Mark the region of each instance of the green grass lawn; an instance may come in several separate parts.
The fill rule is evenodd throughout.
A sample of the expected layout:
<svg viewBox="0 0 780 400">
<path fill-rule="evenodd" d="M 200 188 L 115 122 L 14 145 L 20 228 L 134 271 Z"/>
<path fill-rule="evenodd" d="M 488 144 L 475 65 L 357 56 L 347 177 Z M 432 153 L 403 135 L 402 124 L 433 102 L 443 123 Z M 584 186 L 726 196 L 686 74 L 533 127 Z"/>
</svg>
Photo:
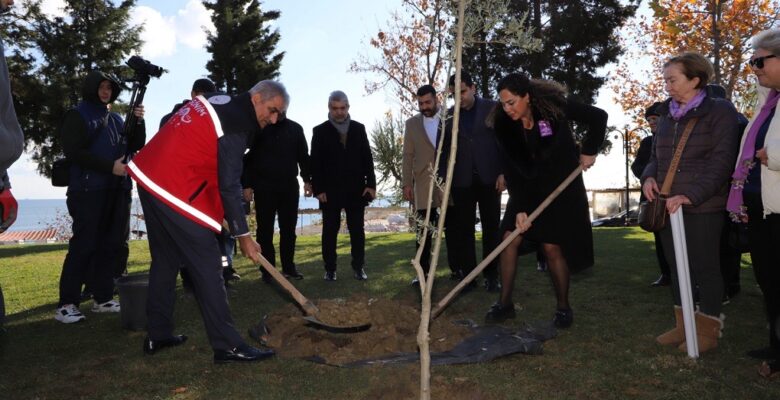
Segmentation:
<svg viewBox="0 0 780 400">
<path fill-rule="evenodd" d="M 648 286 L 658 276 L 651 235 L 636 228 L 603 228 L 595 230 L 596 267 L 573 278 L 571 297 L 575 315 L 574 326 L 544 344 L 544 355 L 515 355 L 484 364 L 434 367 L 434 385 L 464 385 L 475 388 L 487 399 L 780 399 L 780 384 L 757 376 L 758 362 L 744 356 L 745 351 L 768 344 L 761 297 L 748 262 L 743 260 L 742 293 L 723 309 L 727 317 L 720 347 L 694 362 L 675 349 L 658 346 L 653 338 L 674 324 L 670 291 Z M 88 311 L 91 302 L 82 305 L 87 321 L 67 326 L 52 319 L 58 296 L 58 280 L 67 245 L 0 246 L 0 284 L 4 290 L 8 315 L 5 333 L 0 334 L 0 399 L 168 399 L 391 399 L 384 376 L 417 380 L 417 366 L 347 369 L 325 366 L 299 360 L 276 359 L 248 365 L 215 366 L 195 300 L 178 288 L 176 311 L 177 331 L 191 336 L 186 345 L 146 357 L 140 349 L 144 333 L 121 330 L 118 315 L 93 314 Z M 348 266 L 348 237 L 339 237 L 340 277 L 335 283 L 323 281 L 319 236 L 299 237 L 296 262 L 307 278 L 294 284 L 310 298 L 347 297 L 355 293 L 409 300 L 420 296 L 409 284 L 413 273 L 408 261 L 414 254 L 412 234 L 371 234 L 367 236 L 368 282 L 352 280 Z M 256 268 L 247 259 L 239 257 L 235 264 L 243 279 L 228 292 L 234 317 L 242 334 L 263 316 L 292 300 L 273 287 L 262 283 Z M 522 257 L 514 301 L 521 308 L 510 325 L 552 318 L 555 304 L 548 275 L 536 271 L 533 257 Z M 497 297 L 480 289 L 459 297 L 444 313 L 481 322 L 486 311 Z M 131 242 L 130 272 L 147 271 L 149 258 L 146 241 Z M 439 299 L 451 288 L 445 260 L 439 272 L 435 300 Z"/>
</svg>

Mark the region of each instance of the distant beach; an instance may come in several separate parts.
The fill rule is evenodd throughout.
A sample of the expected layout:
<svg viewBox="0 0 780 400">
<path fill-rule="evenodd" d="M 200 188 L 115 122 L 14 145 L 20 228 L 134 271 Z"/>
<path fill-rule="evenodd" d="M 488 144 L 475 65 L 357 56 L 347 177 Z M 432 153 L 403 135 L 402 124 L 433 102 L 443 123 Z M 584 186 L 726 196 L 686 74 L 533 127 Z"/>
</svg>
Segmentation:
<svg viewBox="0 0 780 400">
<path fill-rule="evenodd" d="M 8 231 L 31 231 L 45 229 L 54 223 L 59 215 L 67 215 L 66 199 L 18 199 L 19 209 L 16 222 Z M 302 234 L 313 233 L 311 229 L 305 229 L 316 224 L 322 219 L 318 210 L 319 204 L 315 198 L 299 197 L 299 213 L 297 227 Z M 140 230 L 145 231 L 145 223 L 134 216 L 143 212 L 139 202 L 136 197 L 131 210 L 131 230 Z M 389 207 L 389 201 L 379 199 L 371 203 L 371 209 L 375 210 Z M 373 220 L 377 218 L 379 213 L 375 211 L 367 220 Z M 398 209 L 403 215 L 403 208 L 399 208 L 392 211 L 398 213 Z"/>
</svg>

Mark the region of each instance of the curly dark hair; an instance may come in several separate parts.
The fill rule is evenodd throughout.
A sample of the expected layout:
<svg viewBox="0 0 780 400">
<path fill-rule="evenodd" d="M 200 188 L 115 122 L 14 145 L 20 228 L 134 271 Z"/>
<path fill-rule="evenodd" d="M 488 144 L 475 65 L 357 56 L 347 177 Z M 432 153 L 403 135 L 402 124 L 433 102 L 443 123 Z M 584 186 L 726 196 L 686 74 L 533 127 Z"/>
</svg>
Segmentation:
<svg viewBox="0 0 780 400">
<path fill-rule="evenodd" d="M 529 94 L 530 105 L 536 117 L 546 120 L 557 120 L 563 115 L 566 102 L 567 90 L 563 85 L 553 81 L 537 79 L 529 79 L 525 74 L 519 73 L 510 73 L 500 80 L 497 86 L 497 92 L 507 90 L 516 95 L 521 97 Z"/>
</svg>

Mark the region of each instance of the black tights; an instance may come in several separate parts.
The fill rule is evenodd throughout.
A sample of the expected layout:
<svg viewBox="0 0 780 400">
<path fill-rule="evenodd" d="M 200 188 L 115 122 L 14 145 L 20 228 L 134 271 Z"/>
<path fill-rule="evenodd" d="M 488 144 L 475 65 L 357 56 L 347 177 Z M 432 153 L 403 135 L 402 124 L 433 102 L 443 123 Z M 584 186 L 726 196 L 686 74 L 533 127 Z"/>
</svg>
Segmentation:
<svg viewBox="0 0 780 400">
<path fill-rule="evenodd" d="M 542 243 L 542 249 L 546 258 L 550 275 L 556 293 L 557 309 L 570 309 L 568 297 L 570 277 L 570 272 L 561 248 L 559 244 Z M 513 290 L 517 267 L 518 249 L 523 239 L 523 236 L 518 236 L 500 253 L 499 260 L 502 284 L 502 289 L 500 297 L 500 304 L 507 306 L 512 304 L 511 298 Z M 505 232 L 504 240 L 510 235 L 510 232 Z"/>
</svg>

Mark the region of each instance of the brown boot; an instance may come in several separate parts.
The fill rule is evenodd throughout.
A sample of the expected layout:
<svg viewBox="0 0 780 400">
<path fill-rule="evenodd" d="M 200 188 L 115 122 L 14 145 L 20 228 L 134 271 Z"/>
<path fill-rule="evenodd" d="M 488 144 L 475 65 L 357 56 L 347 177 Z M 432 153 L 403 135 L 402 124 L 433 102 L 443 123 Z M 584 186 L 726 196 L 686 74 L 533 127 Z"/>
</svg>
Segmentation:
<svg viewBox="0 0 780 400">
<path fill-rule="evenodd" d="M 674 345 L 676 346 L 685 341 L 685 335 L 683 318 L 682 309 L 678 306 L 674 306 L 675 317 L 676 321 L 676 326 L 672 329 L 658 336 L 656 339 L 657 342 L 662 345 Z"/>
<path fill-rule="evenodd" d="M 699 354 L 718 347 L 718 338 L 721 337 L 721 331 L 723 328 L 723 321 L 721 318 L 704 314 L 696 311 L 695 316 L 696 329 L 697 333 L 698 348 Z M 685 341 L 677 348 L 685 353 L 687 350 Z"/>
</svg>

